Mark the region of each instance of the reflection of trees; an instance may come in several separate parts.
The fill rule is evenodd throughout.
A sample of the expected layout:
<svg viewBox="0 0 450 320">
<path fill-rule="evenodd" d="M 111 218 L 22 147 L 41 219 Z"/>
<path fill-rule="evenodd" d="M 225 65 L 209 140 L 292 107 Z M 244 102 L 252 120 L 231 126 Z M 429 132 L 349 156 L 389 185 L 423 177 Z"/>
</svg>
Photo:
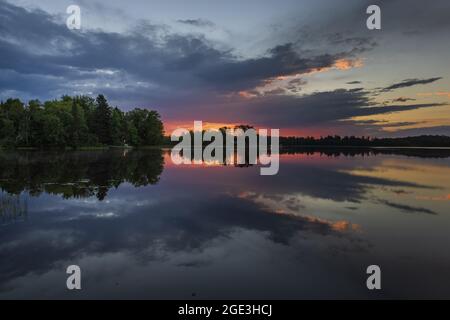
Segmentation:
<svg viewBox="0 0 450 320">
<path fill-rule="evenodd" d="M 27 199 L 21 199 L 20 195 L 9 195 L 2 192 L 0 195 L 0 219 L 1 223 L 17 220 L 23 220 L 27 215 Z"/>
<path fill-rule="evenodd" d="M 119 150 L 54 153 L 33 152 L 5 153 L 0 154 L 0 188 L 10 194 L 19 194 L 23 191 L 28 191 L 33 197 L 43 192 L 61 195 L 65 198 L 81 198 L 95 196 L 100 200 L 104 199 L 111 188 L 117 187 L 124 182 L 128 182 L 136 186 L 143 186 L 157 183 L 164 166 L 162 150 L 134 150 L 126 152 Z"/>
<path fill-rule="evenodd" d="M 443 149 L 435 148 L 437 149 L 415 148 L 387 148 L 379 147 L 381 148 L 361 147 L 334 147 L 312 146 L 294 147 L 288 146 L 290 147 L 284 147 L 280 150 L 280 154 L 304 154 L 309 155 L 318 154 L 331 157 L 344 156 L 364 156 L 379 155 L 383 154 L 388 155 L 400 155 L 425 158 L 446 158 L 450 157 L 450 149 Z"/>
<path fill-rule="evenodd" d="M 193 148 L 177 149 L 172 150 L 177 150 L 173 156 L 188 160 L 192 163 L 203 163 L 207 165 L 220 165 L 225 166 L 246 167 L 250 167 L 257 163 L 259 158 L 258 154 L 258 150 L 256 148 L 252 158 L 250 151 L 249 153 L 249 148 L 237 148 L 233 147 L 231 150 L 227 150 L 226 147 L 223 147 L 221 157 L 215 153 L 215 149 L 211 155 L 214 159 L 209 158 L 209 154 L 205 156 L 204 152 L 204 148 L 196 155 Z M 272 153 L 269 151 L 264 153 L 264 155 L 269 155 Z"/>
</svg>

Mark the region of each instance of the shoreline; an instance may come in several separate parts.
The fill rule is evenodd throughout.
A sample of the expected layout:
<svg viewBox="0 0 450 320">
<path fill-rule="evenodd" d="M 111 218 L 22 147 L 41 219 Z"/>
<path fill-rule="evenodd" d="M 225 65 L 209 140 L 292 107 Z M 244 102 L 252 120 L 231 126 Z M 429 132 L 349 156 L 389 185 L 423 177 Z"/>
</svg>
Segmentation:
<svg viewBox="0 0 450 320">
<path fill-rule="evenodd" d="M 357 146 L 335 145 L 280 145 L 280 149 L 350 149 L 361 150 L 366 149 L 383 150 L 450 150 L 450 147 L 428 146 Z M 8 148 L 0 147 L 0 151 L 94 151 L 115 149 L 132 150 L 140 150 L 163 149 L 172 149 L 174 145 L 157 145 L 153 146 L 141 146 L 137 147 L 127 146 L 103 146 L 81 147 L 76 149 L 72 148 L 44 148 L 28 147 Z"/>
</svg>

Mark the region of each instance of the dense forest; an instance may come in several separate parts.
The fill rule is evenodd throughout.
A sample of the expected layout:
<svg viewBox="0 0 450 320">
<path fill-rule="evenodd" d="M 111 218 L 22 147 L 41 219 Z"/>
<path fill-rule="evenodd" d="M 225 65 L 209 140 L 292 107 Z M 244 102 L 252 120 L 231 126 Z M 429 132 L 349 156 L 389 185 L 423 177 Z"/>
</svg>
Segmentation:
<svg viewBox="0 0 450 320">
<path fill-rule="evenodd" d="M 125 145 L 136 146 L 158 145 L 162 143 L 164 134 L 162 120 L 157 112 L 137 108 L 125 113 L 116 107 L 110 107 L 104 95 L 99 95 L 96 99 L 86 96 L 78 96 L 74 97 L 64 96 L 60 99 L 48 101 L 42 103 L 38 100 L 31 100 L 27 105 L 18 99 L 10 99 L 0 103 L 0 146 L 13 148 L 18 147 L 34 147 L 38 148 L 55 147 L 70 147 L 75 149 L 88 146 L 121 146 Z"/>
</svg>

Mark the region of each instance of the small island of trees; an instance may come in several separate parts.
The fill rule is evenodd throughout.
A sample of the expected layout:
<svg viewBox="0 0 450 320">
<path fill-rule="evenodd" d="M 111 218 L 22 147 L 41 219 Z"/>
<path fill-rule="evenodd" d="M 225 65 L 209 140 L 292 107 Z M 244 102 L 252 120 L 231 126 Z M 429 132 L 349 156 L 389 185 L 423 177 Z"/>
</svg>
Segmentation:
<svg viewBox="0 0 450 320">
<path fill-rule="evenodd" d="M 122 112 L 119 108 L 110 106 L 104 96 L 100 94 L 95 100 L 88 96 L 80 96 L 72 97 L 65 95 L 60 99 L 48 101 L 42 103 L 38 100 L 32 100 L 26 105 L 21 100 L 12 98 L 0 103 L 0 147 L 15 148 L 33 148 L 66 147 L 75 148 L 98 146 L 150 146 L 162 144 L 164 136 L 163 124 L 158 113 L 150 110 L 137 108 L 127 112 Z"/>
</svg>

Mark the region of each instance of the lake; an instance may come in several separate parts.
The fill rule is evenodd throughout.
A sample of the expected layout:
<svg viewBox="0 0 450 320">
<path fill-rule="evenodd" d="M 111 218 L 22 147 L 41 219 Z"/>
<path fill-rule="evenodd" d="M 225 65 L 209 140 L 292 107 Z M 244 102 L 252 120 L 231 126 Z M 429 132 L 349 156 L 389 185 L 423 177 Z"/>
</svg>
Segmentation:
<svg viewBox="0 0 450 320">
<path fill-rule="evenodd" d="M 385 150 L 299 149 L 281 153 L 279 174 L 261 177 L 258 166 L 173 165 L 168 149 L 59 152 L 0 152 L 0 299 L 17 298 L 55 298 L 246 299 L 347 298 L 450 298 L 450 155 L 448 150 Z M 381 291 L 369 291 L 366 286 L 366 267 L 376 264 L 381 268 Z M 82 290 L 70 292 L 66 287 L 68 265 L 80 265 Z"/>
</svg>

